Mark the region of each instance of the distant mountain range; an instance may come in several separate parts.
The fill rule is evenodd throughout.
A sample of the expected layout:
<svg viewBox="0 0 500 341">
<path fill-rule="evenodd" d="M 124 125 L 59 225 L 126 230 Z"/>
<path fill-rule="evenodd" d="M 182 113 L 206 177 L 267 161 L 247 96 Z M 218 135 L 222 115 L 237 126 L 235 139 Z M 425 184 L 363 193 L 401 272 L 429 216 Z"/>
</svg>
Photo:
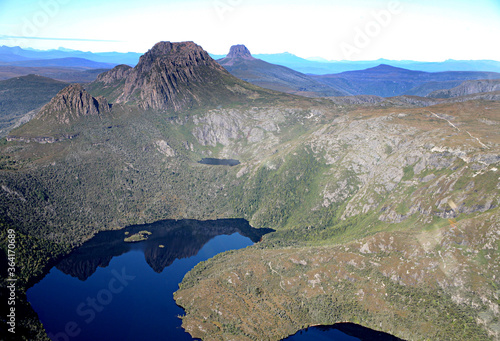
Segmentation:
<svg viewBox="0 0 500 341">
<path fill-rule="evenodd" d="M 254 56 L 265 61 L 282 65 L 303 73 L 310 74 L 327 74 L 364 69 L 373 67 L 384 64 L 411 70 L 431 72 L 454 71 L 481 71 L 500 72 L 500 62 L 491 60 L 448 60 L 441 62 L 400 61 L 394 60 L 380 59 L 372 61 L 328 61 L 330 62 L 315 61 L 301 58 L 289 53 L 282 53 L 280 54 L 255 54 Z"/>
<path fill-rule="evenodd" d="M 106 63 L 110 63 L 115 65 L 119 64 L 136 65 L 139 59 L 142 54 L 133 52 L 124 53 L 112 52 L 101 52 L 103 53 L 86 52 L 75 50 L 64 49 L 52 50 L 45 50 L 25 49 L 17 47 L 0 46 L 0 63 L 5 62 L 12 62 L 33 60 L 48 59 L 76 58 L 87 59 L 95 62 Z"/>
<path fill-rule="evenodd" d="M 32 74 L 50 78 L 61 81 L 71 83 L 86 83 L 91 82 L 96 79 L 97 75 L 108 70 L 110 68 L 89 69 L 78 67 L 30 67 L 22 66 L 0 65 L 0 80 L 6 80 L 12 78 L 26 76 Z"/>
<path fill-rule="evenodd" d="M 12 47 L 0 46 L 0 80 L 24 76 L 31 74 L 35 74 L 66 82 L 75 83 L 86 83 L 95 80 L 98 74 L 110 69 L 124 61 L 131 61 L 130 59 L 122 58 L 124 54 L 114 53 L 106 53 L 102 54 L 89 52 L 58 50 L 45 51 L 33 50 L 25 50 L 18 47 Z"/>
<path fill-rule="evenodd" d="M 24 60 L 8 62 L 2 62 L 3 65 L 19 66 L 24 67 L 67 67 L 85 69 L 109 69 L 117 65 L 116 63 L 108 63 L 98 62 L 91 60 L 83 58 L 73 57 L 66 57 L 64 58 L 46 59 L 28 60 Z"/>
<path fill-rule="evenodd" d="M 383 97 L 391 97 L 403 95 L 426 96 L 434 91 L 450 89 L 459 86 L 466 80 L 483 80 L 500 79 L 500 73 L 491 72 L 471 71 L 425 72 L 405 69 L 384 64 L 362 70 L 348 71 L 336 74 L 320 75 L 307 75 L 283 66 L 270 63 L 252 56 L 249 50 L 243 45 L 236 45 L 231 47 L 229 54 L 224 58 L 216 60 L 233 75 L 255 85 L 274 90 L 311 97 L 333 97 L 353 95 L 373 95 Z M 461 92 L 468 95 L 479 92 L 488 92 L 471 90 Z"/>
<path fill-rule="evenodd" d="M 382 64 L 375 67 L 363 70 L 349 71 L 337 74 L 314 76 L 312 78 L 332 86 L 343 89 L 353 95 L 375 95 L 385 97 L 397 96 L 406 94 L 411 95 L 427 96 L 430 93 L 438 89 L 449 89 L 458 86 L 464 81 L 468 80 L 489 79 L 500 79 L 500 73 L 490 72 L 468 71 L 428 72 L 416 71 L 395 67 L 388 65 Z"/>
<path fill-rule="evenodd" d="M 269 63 L 281 65 L 302 73 L 311 74 L 327 74 L 364 69 L 373 67 L 383 64 L 414 70 L 431 72 L 452 71 L 481 71 L 500 72 L 500 61 L 486 60 L 448 60 L 441 62 L 433 62 L 401 61 L 382 59 L 371 61 L 327 61 L 319 59 L 310 60 L 298 57 L 289 52 L 274 54 L 255 54 L 254 57 L 260 59 Z M 0 64 L 13 62 L 44 59 L 81 58 L 103 63 L 122 64 L 133 66 L 138 63 L 141 53 L 131 52 L 126 53 L 110 52 L 93 53 L 67 49 L 49 50 L 45 51 L 32 49 L 25 49 L 17 47 L 0 46 Z M 226 55 L 210 54 L 213 59 L 221 59 Z"/>
<path fill-rule="evenodd" d="M 202 49 L 197 45 L 191 42 L 175 44 L 164 42 L 156 45 L 140 58 L 139 63 L 133 68 L 126 65 L 119 65 L 111 70 L 99 75 L 93 83 L 89 84 L 88 89 L 92 94 L 105 96 L 114 103 L 136 102 L 142 109 L 171 110 L 177 111 L 198 106 L 202 103 L 219 103 L 223 100 L 236 101 L 246 97 L 252 91 L 268 91 L 254 86 L 230 75 L 222 66 L 217 63 Z M 161 58 L 167 54 L 170 58 Z M 191 63 L 186 63 L 187 59 Z"/>
</svg>

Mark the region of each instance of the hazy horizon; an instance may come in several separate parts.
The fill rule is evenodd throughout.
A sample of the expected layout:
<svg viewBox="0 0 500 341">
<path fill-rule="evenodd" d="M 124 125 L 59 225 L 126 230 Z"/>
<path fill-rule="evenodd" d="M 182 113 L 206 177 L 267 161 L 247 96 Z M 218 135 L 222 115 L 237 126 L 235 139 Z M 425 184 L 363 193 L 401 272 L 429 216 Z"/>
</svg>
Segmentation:
<svg viewBox="0 0 500 341">
<path fill-rule="evenodd" d="M 385 57 L 369 60 L 328 60 L 319 56 L 307 57 L 306 58 L 298 56 L 290 52 L 286 51 L 274 53 L 259 53 L 255 54 L 250 51 L 254 55 L 273 55 L 286 54 L 309 61 L 323 62 L 328 63 L 343 62 L 347 63 L 383 61 L 405 62 L 414 63 L 412 62 L 421 63 L 440 63 L 450 61 L 491 61 L 500 63 L 500 59 L 497 60 L 493 59 L 455 59 L 451 58 L 447 59 L 434 61 L 422 60 L 410 60 L 408 59 L 402 60 L 383 58 Z M 143 54 L 147 52 L 150 48 L 144 51 L 128 51 L 124 52 L 114 51 L 102 51 L 98 52 L 90 51 L 86 51 L 74 49 L 70 49 L 63 46 L 55 48 L 40 49 L 36 48 L 16 46 L 0 45 L 0 47 L 6 46 L 12 48 L 19 47 L 24 50 L 39 51 L 58 51 L 92 53 L 122 53 L 120 54 L 132 53 Z M 220 54 L 207 51 L 211 56 L 225 56 L 227 53 Z"/>
</svg>

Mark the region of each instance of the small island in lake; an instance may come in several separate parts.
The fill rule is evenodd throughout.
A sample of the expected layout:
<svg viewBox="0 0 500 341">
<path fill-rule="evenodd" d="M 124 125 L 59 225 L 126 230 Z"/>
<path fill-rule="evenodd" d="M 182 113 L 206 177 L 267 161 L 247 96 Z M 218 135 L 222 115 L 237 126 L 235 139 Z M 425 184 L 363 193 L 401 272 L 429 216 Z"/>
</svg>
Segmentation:
<svg viewBox="0 0 500 341">
<path fill-rule="evenodd" d="M 148 239 L 148 236 L 152 234 L 152 232 L 145 230 L 143 230 L 128 237 L 124 238 L 124 241 L 127 242 L 136 242 L 143 241 Z"/>
</svg>

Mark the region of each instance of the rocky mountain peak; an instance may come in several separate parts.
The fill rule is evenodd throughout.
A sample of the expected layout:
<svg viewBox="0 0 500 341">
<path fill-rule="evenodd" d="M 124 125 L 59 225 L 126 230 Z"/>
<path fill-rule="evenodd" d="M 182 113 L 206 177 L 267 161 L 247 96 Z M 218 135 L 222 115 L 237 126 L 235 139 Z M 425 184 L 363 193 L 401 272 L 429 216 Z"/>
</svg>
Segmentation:
<svg viewBox="0 0 500 341">
<path fill-rule="evenodd" d="M 226 57 L 227 58 L 253 59 L 254 59 L 246 46 L 241 44 L 237 44 L 239 45 L 235 45 L 231 46 L 230 50 Z"/>
<path fill-rule="evenodd" d="M 211 65 L 215 64 L 206 51 L 198 45 L 191 41 L 174 43 L 166 41 L 161 41 L 163 42 L 156 43 L 150 50 L 140 57 L 139 62 L 135 68 L 139 73 L 149 72 L 155 65 L 163 64 L 163 66 L 180 67 L 188 67 L 191 65 Z"/>
<path fill-rule="evenodd" d="M 110 111 L 110 106 L 104 97 L 93 97 L 79 84 L 71 84 L 60 91 L 49 103 L 44 106 L 36 118 L 44 121 L 54 119 L 59 123 L 69 124 L 74 119 L 84 116 L 95 116 Z"/>
<path fill-rule="evenodd" d="M 177 111 L 202 102 L 202 93 L 206 93 L 208 88 L 215 93 L 225 87 L 223 77 L 229 75 L 225 69 L 216 62 L 198 45 L 192 42 L 184 42 L 174 43 L 166 41 L 157 43 L 146 53 L 140 59 L 136 67 L 127 72 L 123 89 L 116 101 L 116 103 L 134 101 L 143 109 L 166 110 L 172 109 Z"/>
<path fill-rule="evenodd" d="M 155 44 L 146 54 L 141 57 L 146 58 L 150 56 L 160 57 L 167 56 L 172 59 L 173 58 L 179 58 L 184 59 L 194 55 L 209 55 L 203 49 L 202 47 L 198 45 L 191 41 L 181 42 L 175 42 L 163 41 Z"/>
<path fill-rule="evenodd" d="M 218 60 L 218 63 L 226 67 L 230 67 L 230 68 L 236 64 L 244 63 L 248 61 L 252 62 L 254 61 L 258 61 L 260 60 L 253 57 L 248 49 L 245 45 L 240 44 L 231 46 L 230 50 L 226 57 Z"/>
</svg>

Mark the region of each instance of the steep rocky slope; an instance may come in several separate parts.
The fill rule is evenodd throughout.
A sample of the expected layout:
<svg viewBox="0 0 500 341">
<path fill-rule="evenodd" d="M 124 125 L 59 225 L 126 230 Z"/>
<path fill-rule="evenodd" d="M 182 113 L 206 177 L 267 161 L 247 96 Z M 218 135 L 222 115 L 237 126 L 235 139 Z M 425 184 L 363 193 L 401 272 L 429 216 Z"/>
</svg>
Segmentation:
<svg viewBox="0 0 500 341">
<path fill-rule="evenodd" d="M 448 98 L 464 96 L 480 93 L 484 93 L 491 92 L 500 91 L 500 80 L 488 79 L 490 80 L 472 80 L 466 81 L 455 87 L 447 90 L 437 90 L 430 93 L 427 97 L 436 98 Z"/>
</svg>

